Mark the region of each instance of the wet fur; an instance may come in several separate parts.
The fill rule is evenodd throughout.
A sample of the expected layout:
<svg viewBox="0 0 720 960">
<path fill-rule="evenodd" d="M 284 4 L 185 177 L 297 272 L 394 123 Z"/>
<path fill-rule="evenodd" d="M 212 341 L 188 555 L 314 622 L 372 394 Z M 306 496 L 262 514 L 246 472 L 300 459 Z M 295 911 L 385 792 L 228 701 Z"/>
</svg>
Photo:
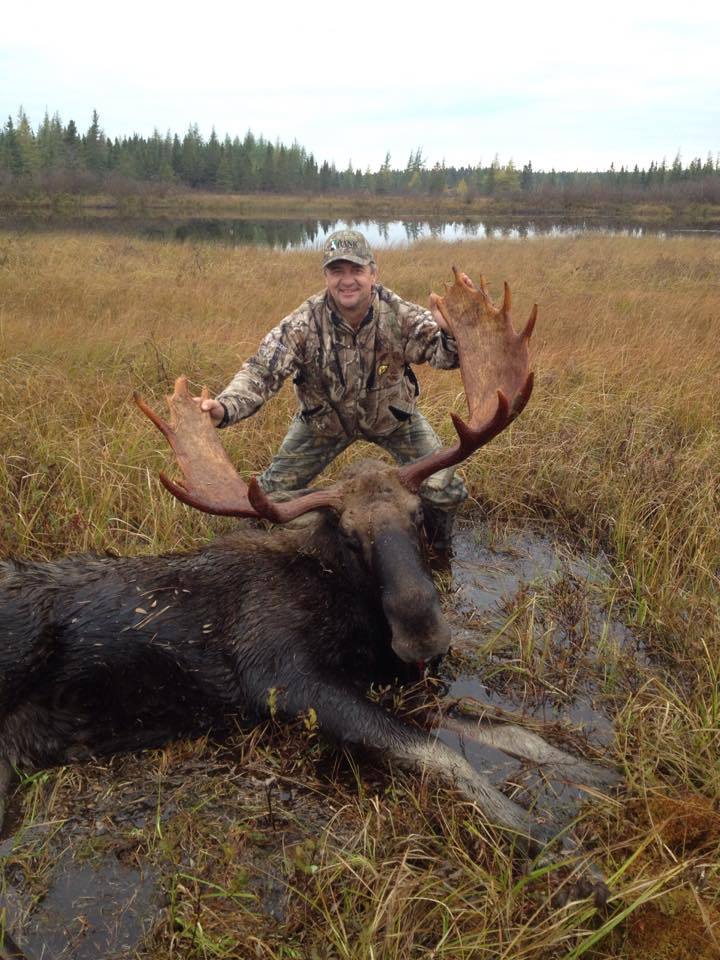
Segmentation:
<svg viewBox="0 0 720 960">
<path fill-rule="evenodd" d="M 368 602 L 367 593 L 337 574 L 343 565 L 320 548 L 324 532 L 316 532 L 310 552 L 299 550 L 299 541 L 307 539 L 308 531 L 242 532 L 189 554 L 130 558 L 72 556 L 53 563 L 26 564 L 9 561 L 0 564 L 0 605 L 4 615 L 0 651 L 0 750 L 12 764 L 35 767 L 67 762 L 88 755 L 157 745 L 175 737 L 222 728 L 229 714 L 266 715 L 269 688 L 277 689 L 280 710 L 290 715 L 310 708 L 320 679 L 344 687 L 393 673 L 387 626 L 378 603 Z"/>
</svg>

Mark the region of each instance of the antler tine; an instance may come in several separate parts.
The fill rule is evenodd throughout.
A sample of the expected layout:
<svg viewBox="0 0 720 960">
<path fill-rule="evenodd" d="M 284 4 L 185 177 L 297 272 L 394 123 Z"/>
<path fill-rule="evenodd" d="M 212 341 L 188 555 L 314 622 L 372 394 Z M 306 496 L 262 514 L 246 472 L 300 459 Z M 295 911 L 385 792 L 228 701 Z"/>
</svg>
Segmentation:
<svg viewBox="0 0 720 960">
<path fill-rule="evenodd" d="M 189 393 L 187 377 L 181 376 L 176 380 L 174 394 L 166 398 L 171 414 L 171 423 L 157 415 L 138 394 L 134 394 L 135 402 L 167 439 L 174 452 L 183 476 L 178 480 L 171 479 L 163 473 L 159 474 L 161 482 L 175 497 L 190 506 L 210 514 L 245 517 L 261 517 L 279 523 L 286 522 L 308 511 L 324 506 L 338 507 L 340 492 L 333 488 L 312 493 L 278 505 L 270 500 L 254 478 L 247 485 L 229 460 L 208 412 L 203 412 Z M 208 397 L 207 391 L 203 389 L 202 397 Z"/>
<path fill-rule="evenodd" d="M 461 462 L 507 427 L 520 413 L 528 402 L 533 386 L 533 376 L 529 369 L 528 341 L 534 327 L 537 311 L 536 304 L 522 334 L 515 333 L 510 317 L 511 297 L 509 285 L 505 282 L 502 306 L 497 308 L 491 299 L 485 278 L 481 276 L 478 289 L 454 266 L 455 281 L 444 298 L 434 296 L 433 300 L 452 329 L 458 346 L 460 366 L 469 412 L 468 423 L 451 413 L 458 438 L 457 444 L 442 449 L 400 469 L 400 480 L 411 489 L 416 491 L 425 479 L 436 472 Z"/>
<path fill-rule="evenodd" d="M 509 316 L 511 309 L 511 293 L 510 288 L 507 282 L 505 280 L 504 285 L 504 291 L 503 302 L 501 310 L 504 315 Z"/>
<path fill-rule="evenodd" d="M 521 335 L 524 339 L 529 340 L 534 330 L 537 318 L 537 314 L 538 308 L 537 304 L 534 304 L 529 318 Z"/>
<path fill-rule="evenodd" d="M 153 411 L 137 393 L 134 398 L 139 407 L 165 436 L 174 452 L 182 474 L 182 480 L 176 481 L 161 473 L 160 478 L 165 487 L 177 498 L 188 505 L 207 513 L 229 516 L 261 516 L 248 499 L 247 486 L 232 465 L 220 442 L 208 413 L 202 411 L 189 394 L 187 377 L 181 376 L 176 381 L 173 395 L 166 398 L 172 419 L 168 423 Z"/>
</svg>

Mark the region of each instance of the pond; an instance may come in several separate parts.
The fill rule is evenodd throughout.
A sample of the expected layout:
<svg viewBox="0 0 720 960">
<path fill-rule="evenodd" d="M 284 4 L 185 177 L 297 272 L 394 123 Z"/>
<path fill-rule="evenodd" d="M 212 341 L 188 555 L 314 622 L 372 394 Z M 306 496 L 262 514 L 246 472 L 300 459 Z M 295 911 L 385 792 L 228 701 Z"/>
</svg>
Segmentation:
<svg viewBox="0 0 720 960">
<path fill-rule="evenodd" d="M 131 217 L 113 213 L 78 216 L 73 215 L 21 216 L 0 211 L 0 230 L 24 233 L 76 231 L 129 235 L 171 243 L 214 243 L 230 246 L 255 245 L 285 250 L 319 248 L 330 233 L 345 228 L 357 229 L 364 233 L 373 248 L 406 247 L 423 240 L 453 241 L 502 239 L 527 240 L 537 237 L 564 237 L 591 234 L 634 237 L 691 234 L 720 237 L 719 229 L 697 230 L 651 227 L 621 220 L 576 220 L 553 218 L 507 218 L 490 220 L 474 218 L 436 219 L 410 218 L 406 219 L 266 218 L 230 218 L 137 216 Z"/>
</svg>

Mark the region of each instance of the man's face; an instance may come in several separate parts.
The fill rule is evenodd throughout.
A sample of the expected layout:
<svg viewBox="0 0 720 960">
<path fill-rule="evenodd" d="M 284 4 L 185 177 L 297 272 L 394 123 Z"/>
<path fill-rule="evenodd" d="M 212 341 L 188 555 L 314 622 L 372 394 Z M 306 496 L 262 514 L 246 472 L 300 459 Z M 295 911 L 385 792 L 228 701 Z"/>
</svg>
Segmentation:
<svg viewBox="0 0 720 960">
<path fill-rule="evenodd" d="M 372 289 L 378 273 L 372 266 L 363 266 L 343 260 L 333 262 L 326 267 L 324 271 L 327 288 L 338 307 L 350 311 L 369 306 L 372 295 Z"/>
</svg>

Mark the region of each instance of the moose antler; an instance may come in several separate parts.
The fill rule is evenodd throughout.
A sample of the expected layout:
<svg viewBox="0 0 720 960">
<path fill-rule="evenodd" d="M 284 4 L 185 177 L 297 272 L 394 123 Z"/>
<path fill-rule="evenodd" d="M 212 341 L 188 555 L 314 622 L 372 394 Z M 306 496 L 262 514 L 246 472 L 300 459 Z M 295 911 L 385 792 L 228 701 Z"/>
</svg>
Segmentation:
<svg viewBox="0 0 720 960">
<path fill-rule="evenodd" d="M 444 298 L 434 296 L 434 301 L 451 329 L 458 346 L 461 373 L 469 410 L 469 418 L 467 423 L 452 412 L 451 417 L 458 436 L 457 444 L 439 450 L 399 469 L 400 479 L 407 488 L 415 492 L 426 478 L 438 471 L 458 464 L 505 429 L 525 407 L 533 388 L 533 375 L 529 370 L 528 342 L 536 321 L 536 304 L 522 333 L 516 334 L 510 318 L 511 298 L 509 286 L 505 282 L 502 306 L 496 307 L 491 300 L 485 280 L 481 276 L 479 290 L 453 266 L 455 280 Z"/>
<path fill-rule="evenodd" d="M 339 508 L 340 493 L 332 488 L 311 493 L 283 503 L 276 503 L 268 498 L 254 477 L 247 485 L 230 462 L 211 419 L 210 414 L 201 410 L 189 393 L 187 377 L 181 376 L 176 381 L 173 395 L 166 397 L 172 416 L 172 422 L 165 421 L 135 392 L 134 399 L 139 407 L 165 436 L 173 450 L 183 475 L 183 480 L 173 480 L 160 472 L 160 480 L 173 495 L 188 505 L 205 512 L 218 515 L 246 517 L 261 517 L 276 523 L 286 522 L 312 510 L 322 507 Z M 201 395 L 204 400 L 210 395 L 204 387 Z"/>
</svg>

